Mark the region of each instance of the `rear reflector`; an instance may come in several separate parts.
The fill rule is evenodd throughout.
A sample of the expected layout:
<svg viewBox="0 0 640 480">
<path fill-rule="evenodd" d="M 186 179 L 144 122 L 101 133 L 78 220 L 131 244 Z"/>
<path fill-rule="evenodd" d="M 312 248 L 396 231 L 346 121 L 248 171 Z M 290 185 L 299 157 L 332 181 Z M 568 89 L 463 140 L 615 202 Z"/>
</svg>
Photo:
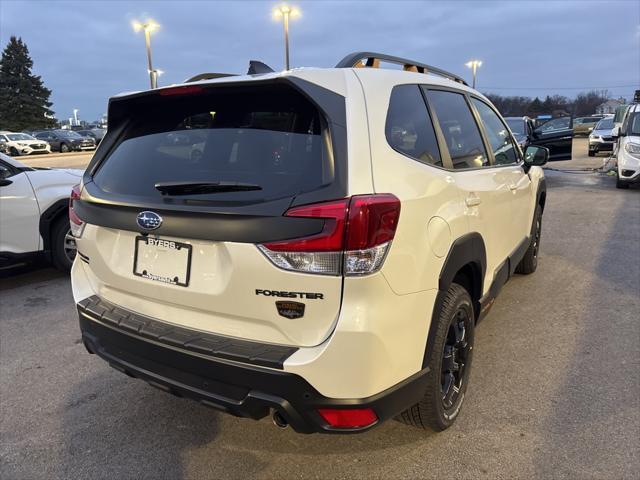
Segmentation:
<svg viewBox="0 0 640 480">
<path fill-rule="evenodd" d="M 361 275 L 373 273 L 381 268 L 397 227 L 400 211 L 400 201 L 390 193 L 376 195 L 360 195 L 345 199 L 292 208 L 286 212 L 284 216 L 325 219 L 323 230 L 314 236 L 267 243 L 257 246 L 274 264 L 283 269 L 301 272 L 331 275 Z"/>
<path fill-rule="evenodd" d="M 76 184 L 72 189 L 69 200 L 68 214 L 69 214 L 70 229 L 73 236 L 77 238 L 81 237 L 84 229 L 85 223 L 79 218 L 74 209 L 74 201 L 80 199 L 80 185 Z"/>
<path fill-rule="evenodd" d="M 364 408 L 362 409 L 319 409 L 318 412 L 328 425 L 334 428 L 361 428 L 370 426 L 377 422 L 378 419 L 374 411 L 370 408 Z"/>
</svg>

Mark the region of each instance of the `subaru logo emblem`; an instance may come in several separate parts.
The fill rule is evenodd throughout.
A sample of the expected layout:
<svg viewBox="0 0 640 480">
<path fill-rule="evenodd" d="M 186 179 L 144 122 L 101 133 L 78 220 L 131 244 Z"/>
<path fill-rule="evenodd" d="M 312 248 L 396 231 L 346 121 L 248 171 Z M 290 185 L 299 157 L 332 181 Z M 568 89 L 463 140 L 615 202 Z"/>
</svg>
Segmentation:
<svg viewBox="0 0 640 480">
<path fill-rule="evenodd" d="M 150 211 L 144 211 L 139 213 L 136 220 L 138 225 L 142 228 L 146 230 L 154 230 L 160 227 L 162 223 L 162 217 L 155 213 Z"/>
</svg>

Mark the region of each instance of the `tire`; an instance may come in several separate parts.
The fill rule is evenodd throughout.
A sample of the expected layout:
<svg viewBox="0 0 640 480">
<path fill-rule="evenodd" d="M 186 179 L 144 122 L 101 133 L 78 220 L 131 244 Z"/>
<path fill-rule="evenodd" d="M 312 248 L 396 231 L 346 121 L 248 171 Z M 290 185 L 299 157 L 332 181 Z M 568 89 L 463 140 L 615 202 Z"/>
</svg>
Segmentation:
<svg viewBox="0 0 640 480">
<path fill-rule="evenodd" d="M 589 150 L 588 152 L 588 156 L 590 157 L 594 157 L 596 153 L 595 151 Z"/>
<path fill-rule="evenodd" d="M 446 293 L 441 308 L 433 320 L 437 323 L 430 356 L 428 363 L 430 370 L 427 376 L 427 385 L 425 395 L 418 403 L 401 413 L 397 418 L 400 422 L 420 428 L 442 431 L 450 427 L 455 421 L 462 407 L 469 379 L 472 358 L 475 320 L 471 297 L 465 288 L 453 282 Z"/>
<path fill-rule="evenodd" d="M 619 176 L 619 172 L 617 170 L 616 172 L 616 188 L 621 189 L 627 189 L 629 188 L 629 184 L 621 181 Z"/>
<path fill-rule="evenodd" d="M 534 215 L 534 225 L 530 243 L 524 256 L 514 271 L 520 274 L 530 274 L 536 271 L 537 267 L 537 261 L 541 236 L 541 231 L 542 211 L 540 205 L 537 205 Z"/>
<path fill-rule="evenodd" d="M 54 266 L 59 270 L 67 272 L 71 269 L 76 252 L 75 241 L 70 239 L 70 232 L 69 221 L 67 217 L 63 216 L 54 223 L 51 232 L 51 256 Z M 70 246 L 72 241 L 73 247 Z"/>
<path fill-rule="evenodd" d="M 65 143 L 61 143 L 60 148 L 60 152 L 63 153 L 68 153 L 70 150 L 69 146 Z"/>
<path fill-rule="evenodd" d="M 10 154 L 12 157 L 16 157 L 20 156 L 20 154 L 18 150 L 14 147 L 10 147 L 10 151 L 9 149 Z"/>
</svg>

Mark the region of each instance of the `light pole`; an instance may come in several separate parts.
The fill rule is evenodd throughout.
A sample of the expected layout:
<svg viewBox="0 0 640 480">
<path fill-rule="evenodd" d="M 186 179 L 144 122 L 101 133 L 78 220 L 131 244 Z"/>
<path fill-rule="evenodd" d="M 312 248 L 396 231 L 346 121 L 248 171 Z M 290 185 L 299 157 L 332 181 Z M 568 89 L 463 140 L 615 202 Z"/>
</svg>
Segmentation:
<svg viewBox="0 0 640 480">
<path fill-rule="evenodd" d="M 284 32 L 285 42 L 285 70 L 290 70 L 289 40 L 289 21 L 290 17 L 295 17 L 299 15 L 300 11 L 287 5 L 282 5 L 273 12 L 275 17 L 282 17 L 283 19 Z"/>
<path fill-rule="evenodd" d="M 473 77 L 473 83 L 472 88 L 474 88 L 475 90 L 476 84 L 477 68 L 481 66 L 482 66 L 482 61 L 476 60 L 472 60 L 464 64 L 468 67 L 472 69 Z"/>
<path fill-rule="evenodd" d="M 159 28 L 158 24 L 152 20 L 148 20 L 144 23 L 135 21 L 131 24 L 136 32 L 142 30 L 144 31 L 146 48 L 148 63 L 148 73 L 149 71 L 151 89 L 157 88 L 157 82 L 158 72 L 153 69 L 152 63 L 152 59 L 150 39 L 150 34 Z"/>
</svg>

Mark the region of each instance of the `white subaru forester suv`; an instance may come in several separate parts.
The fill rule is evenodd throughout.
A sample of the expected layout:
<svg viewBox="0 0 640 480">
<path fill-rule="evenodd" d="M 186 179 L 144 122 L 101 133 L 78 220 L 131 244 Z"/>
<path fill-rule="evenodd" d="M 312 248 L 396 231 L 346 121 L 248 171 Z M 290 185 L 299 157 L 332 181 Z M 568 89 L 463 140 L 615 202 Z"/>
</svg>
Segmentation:
<svg viewBox="0 0 640 480">
<path fill-rule="evenodd" d="M 613 134 L 617 141 L 617 148 L 615 149 L 616 165 L 616 186 L 621 189 L 625 189 L 634 184 L 636 185 L 640 184 L 640 91 L 636 91 L 636 103 L 630 106 L 623 121 L 622 125 L 618 127 L 614 127 Z"/>
<path fill-rule="evenodd" d="M 109 130 L 73 195 L 70 215 L 79 248 L 71 277 L 84 345 L 118 370 L 170 392 L 237 416 L 259 419 L 271 414 L 276 424 L 304 432 L 362 432 L 394 416 L 414 425 L 441 430 L 451 426 L 459 413 L 468 384 L 476 322 L 486 315 L 503 285 L 515 272 L 532 273 L 536 268 L 546 190 L 542 168 L 550 151 L 530 145 L 523 155 L 505 123 L 490 102 L 455 75 L 409 60 L 366 52 L 350 55 L 332 69 L 298 69 L 277 73 L 254 61 L 247 76 L 202 75 L 185 84 L 115 97 L 109 102 Z M 404 70 L 378 69 L 380 62 L 402 64 Z"/>
</svg>

